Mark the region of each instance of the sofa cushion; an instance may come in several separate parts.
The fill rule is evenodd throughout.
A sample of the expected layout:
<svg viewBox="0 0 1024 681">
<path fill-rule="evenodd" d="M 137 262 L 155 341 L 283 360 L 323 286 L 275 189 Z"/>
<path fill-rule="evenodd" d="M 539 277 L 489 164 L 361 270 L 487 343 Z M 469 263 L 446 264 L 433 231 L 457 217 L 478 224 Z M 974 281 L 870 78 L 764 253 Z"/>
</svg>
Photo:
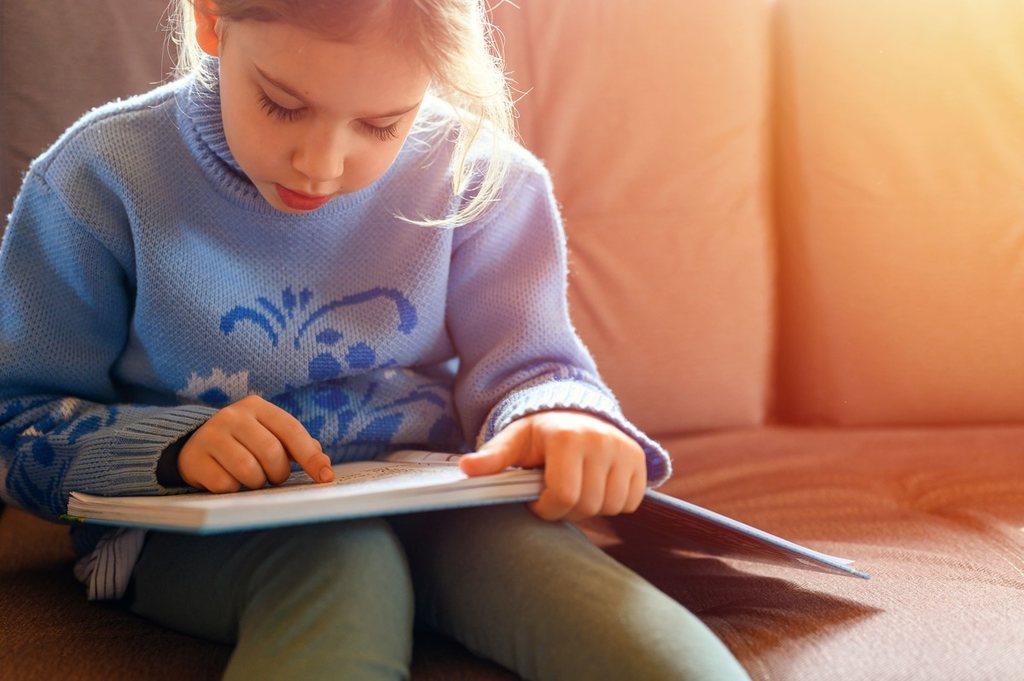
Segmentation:
<svg viewBox="0 0 1024 681">
<path fill-rule="evenodd" d="M 855 566 L 872 574 L 871 581 L 690 554 L 632 530 L 621 539 L 601 524 L 591 525 L 591 536 L 611 553 L 691 609 L 724 640 L 755 680 L 874 681 L 878 679 L 953 679 L 971 681 L 1017 678 L 1024 636 L 1024 474 L 1024 427 L 910 430 L 830 430 L 762 429 L 668 440 L 680 475 L 665 486 L 667 491 L 818 550 L 855 560 Z M 229 649 L 158 628 L 113 605 L 86 603 L 81 586 L 73 581 L 65 529 L 8 508 L 0 517 L 0 660 L 10 678 L 216 679 L 226 661 Z M 514 676 L 445 640 L 421 631 L 417 639 L 413 679 L 507 679 Z"/>
<path fill-rule="evenodd" d="M 1021 114 L 1024 98 L 1024 4 L 1013 0 L 826 1 L 792 0 L 778 3 L 777 69 L 780 324 L 780 404 L 785 420 L 846 425 L 1020 422 L 1024 417 L 1024 283 L 1021 242 L 1024 237 L 1024 135 Z"/>
<path fill-rule="evenodd" d="M 493 15 L 504 36 L 504 52 L 515 88 L 524 93 L 519 101 L 519 127 L 524 143 L 547 163 L 563 208 L 570 247 L 570 301 L 574 322 L 629 416 L 654 437 L 691 430 L 760 424 L 765 416 L 773 318 L 767 194 L 770 5 L 762 0 L 603 2 L 560 0 L 556 2 L 499 3 Z"/>
<path fill-rule="evenodd" d="M 855 560 L 854 566 L 873 575 L 869 581 L 822 573 L 693 555 L 634 531 L 627 533 L 623 544 L 603 530 L 592 533 L 607 550 L 693 610 L 725 641 L 754 679 L 873 681 L 880 679 L 949 679 L 983 681 L 1020 678 L 1020 654 L 1024 644 L 1024 426 L 999 428 L 858 430 L 769 429 L 668 440 L 679 474 L 664 490 L 819 551 Z"/>
</svg>

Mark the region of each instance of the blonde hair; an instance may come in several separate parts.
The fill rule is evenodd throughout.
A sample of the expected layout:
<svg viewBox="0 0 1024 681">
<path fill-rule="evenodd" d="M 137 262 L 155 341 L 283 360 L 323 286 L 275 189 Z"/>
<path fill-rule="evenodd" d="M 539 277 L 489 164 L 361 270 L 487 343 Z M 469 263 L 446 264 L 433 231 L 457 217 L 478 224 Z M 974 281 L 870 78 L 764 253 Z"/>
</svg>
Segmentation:
<svg viewBox="0 0 1024 681">
<path fill-rule="evenodd" d="M 172 17 L 175 41 L 178 47 L 177 76 L 195 72 L 203 55 L 195 36 L 194 3 L 201 2 L 203 10 L 231 21 L 251 20 L 288 23 L 340 41 L 355 39 L 361 31 L 384 26 L 395 40 L 412 46 L 432 75 L 429 93 L 449 103 L 456 113 L 454 125 L 449 119 L 443 136 L 454 134 L 452 181 L 453 198 L 466 192 L 470 199 L 451 217 L 408 220 L 417 224 L 436 226 L 457 226 L 477 220 L 495 200 L 508 168 L 507 143 L 514 138 L 514 106 L 494 37 L 496 31 L 488 22 L 484 0 L 177 0 L 176 15 Z M 478 181 L 472 176 L 482 169 L 471 167 L 468 160 L 471 146 L 485 127 L 491 132 L 492 152 Z"/>
</svg>

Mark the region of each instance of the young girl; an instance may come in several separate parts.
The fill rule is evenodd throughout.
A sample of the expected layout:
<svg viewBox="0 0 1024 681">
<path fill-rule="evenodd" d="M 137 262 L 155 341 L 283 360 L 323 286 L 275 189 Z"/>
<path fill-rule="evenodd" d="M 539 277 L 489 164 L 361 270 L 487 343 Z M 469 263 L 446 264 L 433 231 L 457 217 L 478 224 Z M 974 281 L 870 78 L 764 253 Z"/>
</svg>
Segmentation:
<svg viewBox="0 0 1024 681">
<path fill-rule="evenodd" d="M 514 505 L 201 537 L 76 526 L 77 573 L 92 598 L 124 598 L 134 612 L 181 631 L 235 645 L 227 678 L 408 678 L 414 620 L 531 679 L 746 679 L 729 652 L 686 610 L 591 545 L 568 521 L 635 510 L 646 488 L 669 475 L 667 454 L 625 420 L 570 325 L 566 308 L 564 239 L 549 178 L 537 160 L 510 141 L 511 108 L 500 67 L 490 55 L 480 0 L 198 0 L 183 4 L 184 39 L 202 51 L 182 80 L 87 114 L 31 165 L 0 248 L 0 477 L 4 499 L 47 518 L 62 514 L 71 490 L 111 495 L 253 488 L 283 482 L 295 464 L 320 482 L 332 479 L 331 464 L 409 447 L 469 452 L 460 465 L 469 476 L 492 473 L 511 465 L 545 467 L 545 491 L 529 509 Z"/>
</svg>

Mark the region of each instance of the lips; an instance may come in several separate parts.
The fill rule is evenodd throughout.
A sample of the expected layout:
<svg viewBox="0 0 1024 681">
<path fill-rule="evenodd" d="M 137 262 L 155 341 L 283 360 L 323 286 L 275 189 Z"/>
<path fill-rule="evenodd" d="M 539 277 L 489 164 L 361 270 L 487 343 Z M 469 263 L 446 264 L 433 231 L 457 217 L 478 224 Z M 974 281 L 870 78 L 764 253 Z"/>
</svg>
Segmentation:
<svg viewBox="0 0 1024 681">
<path fill-rule="evenodd" d="M 330 200 L 334 195 L 310 195 L 294 191 L 279 184 L 274 184 L 280 198 L 285 205 L 294 210 L 307 211 L 315 210 Z"/>
</svg>

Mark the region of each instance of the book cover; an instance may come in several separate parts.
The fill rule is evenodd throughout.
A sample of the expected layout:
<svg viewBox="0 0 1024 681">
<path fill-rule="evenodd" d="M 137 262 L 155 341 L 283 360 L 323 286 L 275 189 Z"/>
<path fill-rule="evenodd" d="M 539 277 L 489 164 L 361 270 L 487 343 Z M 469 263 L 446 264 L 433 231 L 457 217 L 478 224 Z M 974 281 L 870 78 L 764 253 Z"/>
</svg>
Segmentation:
<svg viewBox="0 0 1024 681">
<path fill-rule="evenodd" d="M 315 484 L 304 472 L 297 472 L 281 485 L 226 494 L 196 492 L 161 496 L 134 496 L 108 497 L 72 492 L 65 518 L 70 521 L 206 534 L 315 522 L 535 500 L 543 488 L 543 469 L 509 469 L 493 475 L 468 478 L 458 466 L 458 455 L 402 450 L 370 461 L 335 464 L 335 481 Z M 685 501 L 651 490 L 636 513 L 615 517 L 615 523 L 626 523 L 654 541 L 668 541 L 672 547 L 703 553 L 799 567 L 865 578 L 869 575 L 852 568 L 850 560 L 824 554 Z"/>
</svg>

